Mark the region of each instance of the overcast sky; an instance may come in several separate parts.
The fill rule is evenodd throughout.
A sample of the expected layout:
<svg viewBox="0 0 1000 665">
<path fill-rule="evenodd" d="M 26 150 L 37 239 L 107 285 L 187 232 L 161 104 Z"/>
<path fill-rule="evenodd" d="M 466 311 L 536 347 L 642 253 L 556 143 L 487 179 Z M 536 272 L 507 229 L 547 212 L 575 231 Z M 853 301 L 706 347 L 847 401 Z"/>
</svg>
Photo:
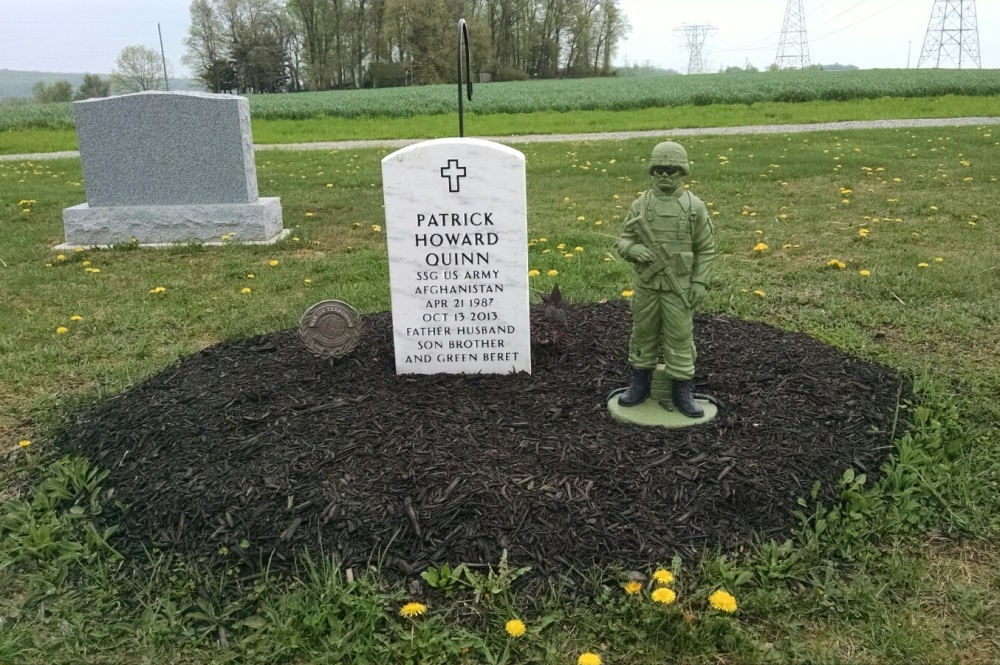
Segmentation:
<svg viewBox="0 0 1000 665">
<path fill-rule="evenodd" d="M 180 63 L 189 17 L 189 0 L 0 0 L 0 69 L 110 73 L 119 52 L 125 45 L 142 44 L 158 50 L 157 22 L 161 24 L 167 57 L 179 77 L 189 74 Z M 712 24 L 716 29 L 706 42 L 702 56 L 709 71 L 728 66 L 750 63 L 763 69 L 775 59 L 787 0 L 618 0 L 633 28 L 620 50 L 615 64 L 644 63 L 686 71 L 687 53 L 674 29 L 684 24 Z M 804 0 L 811 62 L 853 64 L 863 68 L 905 68 L 910 48 L 910 66 L 916 66 L 935 0 Z M 1000 0 L 979 0 L 977 4 L 982 67 L 1000 68 L 1000 40 L 989 38 L 1000 30 Z"/>
</svg>

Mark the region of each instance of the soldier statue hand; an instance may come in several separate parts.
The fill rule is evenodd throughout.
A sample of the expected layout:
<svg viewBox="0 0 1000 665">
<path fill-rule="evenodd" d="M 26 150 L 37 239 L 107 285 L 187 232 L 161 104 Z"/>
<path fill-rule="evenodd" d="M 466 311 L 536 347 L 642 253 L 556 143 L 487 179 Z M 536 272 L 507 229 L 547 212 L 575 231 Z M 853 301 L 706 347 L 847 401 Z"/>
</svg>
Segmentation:
<svg viewBox="0 0 1000 665">
<path fill-rule="evenodd" d="M 641 244 L 637 244 L 631 248 L 630 255 L 634 261 L 648 263 L 656 260 L 653 251 Z"/>
<path fill-rule="evenodd" d="M 706 288 L 704 284 L 698 283 L 692 283 L 689 295 L 689 302 L 692 308 L 697 308 L 703 301 L 706 295 Z"/>
</svg>

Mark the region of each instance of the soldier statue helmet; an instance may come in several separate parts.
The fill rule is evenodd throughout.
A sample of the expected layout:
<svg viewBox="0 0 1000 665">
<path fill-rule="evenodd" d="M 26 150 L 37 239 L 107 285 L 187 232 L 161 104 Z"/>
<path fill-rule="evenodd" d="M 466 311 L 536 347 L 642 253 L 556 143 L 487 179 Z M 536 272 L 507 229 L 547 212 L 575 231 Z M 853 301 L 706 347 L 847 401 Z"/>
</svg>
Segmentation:
<svg viewBox="0 0 1000 665">
<path fill-rule="evenodd" d="M 671 401 L 680 412 L 689 417 L 698 418 L 705 414 L 692 392 L 696 352 L 693 340 L 693 311 L 703 300 L 715 251 L 714 229 L 706 205 L 684 186 L 683 177 L 690 175 L 690 165 L 686 151 L 680 144 L 668 140 L 653 147 L 648 167 L 653 186 L 641 194 L 631 206 L 622 234 L 615 247 L 624 259 L 634 264 L 637 279 L 632 304 L 633 325 L 630 339 L 629 360 L 632 369 L 628 389 L 617 398 L 620 405 L 626 407 L 639 405 L 649 398 L 652 374 L 662 356 L 666 375 L 671 381 Z"/>
</svg>

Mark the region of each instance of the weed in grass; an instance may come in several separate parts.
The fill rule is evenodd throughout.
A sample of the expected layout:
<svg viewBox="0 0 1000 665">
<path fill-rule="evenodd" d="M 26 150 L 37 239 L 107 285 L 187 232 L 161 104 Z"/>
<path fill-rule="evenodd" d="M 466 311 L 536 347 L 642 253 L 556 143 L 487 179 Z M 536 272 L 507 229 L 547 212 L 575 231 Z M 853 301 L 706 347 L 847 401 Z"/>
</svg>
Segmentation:
<svg viewBox="0 0 1000 665">
<path fill-rule="evenodd" d="M 48 460 L 47 436 L 62 410 L 107 397 L 213 341 L 294 326 L 303 309 L 325 297 L 345 298 L 364 312 L 385 309 L 389 302 L 384 236 L 370 227 L 380 223 L 379 150 L 320 153 L 269 152 L 260 163 L 261 191 L 281 197 L 296 238 L 272 247 L 177 248 L 162 252 L 122 248 L 65 253 L 61 262 L 48 248 L 61 239 L 61 208 L 83 201 L 78 161 L 0 163 L 0 395 L 0 442 L 19 453 L 2 470 L 8 491 L 0 512 L 0 658 L 13 662 L 337 662 L 570 662 L 584 650 L 604 654 L 606 662 L 702 662 L 710 658 L 782 662 L 991 662 L 999 650 L 994 542 L 1000 526 L 1000 454 L 995 432 L 1000 366 L 992 350 L 1000 314 L 995 297 L 997 223 L 989 206 L 1000 170 L 989 127 L 757 137 L 709 137 L 685 141 L 694 164 L 693 191 L 713 205 L 720 249 L 708 309 L 805 331 L 864 358 L 889 364 L 914 377 L 920 400 L 902 412 L 894 451 L 883 469 L 852 469 L 839 484 L 802 499 L 800 527 L 787 541 L 758 543 L 745 551 L 674 569 L 676 601 L 665 608 L 621 588 L 623 576 L 595 570 L 588 587 L 564 579 L 540 590 L 519 584 L 496 597 L 484 576 L 482 603 L 461 583 L 449 595 L 428 586 L 415 598 L 381 586 L 376 570 L 350 579 L 330 561 L 305 562 L 297 579 L 244 578 L 236 566 L 210 573 L 158 551 L 142 566 L 123 561 L 106 545 L 118 506 L 101 485 L 101 471 L 72 460 Z M 633 285 L 628 266 L 603 259 L 622 225 L 621 212 L 644 186 L 648 140 L 527 146 L 532 287 L 547 294 L 555 283 L 570 303 L 618 298 Z M 740 610 L 731 617 L 708 610 L 708 595 L 721 586 L 736 595 Z M 398 609 L 411 598 L 427 604 L 428 614 L 403 621 Z M 515 615 L 527 630 L 516 642 L 503 627 Z M 17 445 L 30 438 L 30 466 Z M 843 271 L 825 265 L 833 257 L 846 264 Z M 34 199 L 29 215 L 18 203 Z M 252 283 L 252 298 L 238 294 Z"/>
</svg>

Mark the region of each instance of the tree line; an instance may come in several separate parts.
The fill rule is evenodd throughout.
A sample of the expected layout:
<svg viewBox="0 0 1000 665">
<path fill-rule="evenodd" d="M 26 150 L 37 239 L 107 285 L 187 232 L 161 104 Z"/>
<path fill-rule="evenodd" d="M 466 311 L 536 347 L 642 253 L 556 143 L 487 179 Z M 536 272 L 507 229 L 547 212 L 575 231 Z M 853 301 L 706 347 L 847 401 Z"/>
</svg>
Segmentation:
<svg viewBox="0 0 1000 665">
<path fill-rule="evenodd" d="M 486 75 L 495 80 L 612 75 L 612 57 L 630 27 L 616 0 L 193 0 L 190 6 L 190 22 L 183 61 L 207 89 L 216 92 L 269 92 L 428 84 L 456 81 L 457 19 L 465 18 L 469 27 L 473 74 Z"/>
</svg>

